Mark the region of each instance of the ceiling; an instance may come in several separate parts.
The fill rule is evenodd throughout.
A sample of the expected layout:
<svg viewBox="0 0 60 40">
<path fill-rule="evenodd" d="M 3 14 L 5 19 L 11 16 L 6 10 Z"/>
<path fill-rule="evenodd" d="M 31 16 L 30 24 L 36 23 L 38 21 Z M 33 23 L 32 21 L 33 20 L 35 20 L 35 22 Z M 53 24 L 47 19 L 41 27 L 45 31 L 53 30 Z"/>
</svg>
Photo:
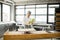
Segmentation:
<svg viewBox="0 0 60 40">
<path fill-rule="evenodd" d="M 60 0 L 10 0 L 13 1 L 17 4 L 15 5 L 20 5 L 31 4 L 40 4 L 51 3 L 60 3 Z"/>
<path fill-rule="evenodd" d="M 12 0 L 15 2 L 27 1 L 33 1 L 31 0 Z"/>
</svg>

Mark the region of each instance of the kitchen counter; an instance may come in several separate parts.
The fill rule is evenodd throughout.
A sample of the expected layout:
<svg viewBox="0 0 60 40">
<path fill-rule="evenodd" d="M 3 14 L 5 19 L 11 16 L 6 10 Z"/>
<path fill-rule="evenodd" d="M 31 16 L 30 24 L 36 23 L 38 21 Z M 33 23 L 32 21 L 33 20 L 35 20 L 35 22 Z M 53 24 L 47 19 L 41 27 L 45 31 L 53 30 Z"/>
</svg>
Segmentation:
<svg viewBox="0 0 60 40">
<path fill-rule="evenodd" d="M 60 32 L 55 32 L 51 31 L 53 32 L 40 31 L 34 31 L 29 33 L 31 34 L 27 34 L 23 32 L 16 31 L 12 31 L 10 32 L 6 32 L 4 35 L 4 40 L 15 40 L 20 39 L 18 40 L 22 39 L 26 40 L 27 39 L 40 39 L 43 38 L 41 39 L 50 38 L 60 38 Z"/>
</svg>

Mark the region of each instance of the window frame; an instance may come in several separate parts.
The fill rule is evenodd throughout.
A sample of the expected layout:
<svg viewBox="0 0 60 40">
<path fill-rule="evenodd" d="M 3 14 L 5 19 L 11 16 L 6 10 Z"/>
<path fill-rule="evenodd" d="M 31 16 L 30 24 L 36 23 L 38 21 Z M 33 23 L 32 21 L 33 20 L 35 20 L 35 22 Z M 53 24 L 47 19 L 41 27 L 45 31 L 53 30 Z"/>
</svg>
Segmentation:
<svg viewBox="0 0 60 40">
<path fill-rule="evenodd" d="M 0 23 L 1 21 L 1 3 L 0 5 Z"/>
</svg>

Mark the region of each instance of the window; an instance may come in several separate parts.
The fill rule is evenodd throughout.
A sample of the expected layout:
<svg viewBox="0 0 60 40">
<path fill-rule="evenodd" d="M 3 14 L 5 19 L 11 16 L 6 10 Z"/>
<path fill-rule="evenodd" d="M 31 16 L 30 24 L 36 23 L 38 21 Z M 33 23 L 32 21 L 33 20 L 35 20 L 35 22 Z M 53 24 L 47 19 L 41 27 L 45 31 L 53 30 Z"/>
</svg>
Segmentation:
<svg viewBox="0 0 60 40">
<path fill-rule="evenodd" d="M 21 24 L 23 22 L 24 16 L 19 16 L 21 15 L 17 16 L 16 17 L 16 22 Z"/>
<path fill-rule="evenodd" d="M 26 5 L 26 8 L 35 8 L 35 5 Z"/>
<path fill-rule="evenodd" d="M 55 16 L 49 16 L 48 18 L 50 19 L 48 21 L 52 23 L 56 22 L 55 21 Z"/>
<path fill-rule="evenodd" d="M 59 4 L 50 4 L 52 5 L 48 4 L 50 5 L 45 4 L 43 5 L 30 5 L 20 6 L 16 6 L 16 21 L 18 21 L 22 22 L 23 18 L 24 20 L 25 14 L 28 12 L 26 11 L 31 11 L 31 18 L 35 18 L 36 22 L 41 22 L 48 23 L 46 22 L 50 23 L 54 23 L 55 21 L 55 8 L 58 8 L 59 6 Z M 47 8 L 47 6 L 48 6 L 48 7 Z"/>
<path fill-rule="evenodd" d="M 31 9 L 26 9 L 26 13 L 29 11 L 31 11 L 31 14 L 35 14 L 35 8 L 33 9 L 29 8 Z"/>
<path fill-rule="evenodd" d="M 8 5 L 3 4 L 3 10 L 2 8 L 3 12 L 3 22 L 8 21 L 10 21 L 10 6 Z"/>
<path fill-rule="evenodd" d="M 48 23 L 54 23 L 55 21 L 55 8 L 58 8 L 59 7 L 58 3 L 57 5 L 49 5 L 48 8 Z"/>
<path fill-rule="evenodd" d="M 35 18 L 35 9 L 34 8 L 32 9 L 26 9 L 26 15 L 28 11 L 31 11 L 31 18 Z"/>
<path fill-rule="evenodd" d="M 59 6 L 59 4 L 55 4 L 53 5 L 49 5 L 50 8 L 58 8 Z"/>
<path fill-rule="evenodd" d="M 47 14 L 47 8 L 36 8 L 36 14 Z"/>
<path fill-rule="evenodd" d="M 25 15 L 23 15 L 27 13 L 27 11 L 31 11 L 31 18 L 35 18 L 38 23 L 38 21 L 41 22 L 45 22 L 46 24 L 47 20 L 47 5 L 28 5 L 24 6 L 16 6 L 16 21 L 21 22 L 22 22 L 23 19 Z"/>
<path fill-rule="evenodd" d="M 47 5 L 36 5 L 37 8 L 44 8 L 45 7 L 46 9 Z"/>
<path fill-rule="evenodd" d="M 53 22 L 51 23 L 55 22 L 55 8 L 49 8 L 48 14 L 49 12 L 48 16 L 49 20 L 48 18 L 48 22 Z"/>
<path fill-rule="evenodd" d="M 24 8 L 24 6 L 16 6 L 17 9 L 22 8 Z"/>
<path fill-rule="evenodd" d="M 16 9 L 16 22 L 22 23 L 22 22 L 24 18 L 24 6 L 17 6 Z"/>
<path fill-rule="evenodd" d="M 24 6 L 17 6 L 16 9 L 16 14 L 18 15 L 21 14 L 19 15 L 24 15 Z"/>
<path fill-rule="evenodd" d="M 35 18 L 35 5 L 30 5 L 26 6 L 26 13 L 29 11 L 31 11 L 31 18 Z"/>
<path fill-rule="evenodd" d="M 47 20 L 46 22 L 47 18 L 47 5 L 36 5 L 36 21 L 45 22 L 46 24 Z"/>
<path fill-rule="evenodd" d="M 46 22 L 46 16 L 36 16 L 36 21 L 39 22 Z"/>
<path fill-rule="evenodd" d="M 22 15 L 23 14 L 24 16 L 24 9 L 16 9 L 17 16 L 18 14 Z"/>
</svg>

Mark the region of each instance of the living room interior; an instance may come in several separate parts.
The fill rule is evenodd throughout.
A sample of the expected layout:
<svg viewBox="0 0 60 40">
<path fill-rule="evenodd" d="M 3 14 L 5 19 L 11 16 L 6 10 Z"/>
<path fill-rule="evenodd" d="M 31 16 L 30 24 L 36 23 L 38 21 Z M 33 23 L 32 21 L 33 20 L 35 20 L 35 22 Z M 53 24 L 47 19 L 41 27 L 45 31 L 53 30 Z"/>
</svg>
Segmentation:
<svg viewBox="0 0 60 40">
<path fill-rule="evenodd" d="M 60 0 L 0 0 L 0 40 L 60 40 Z M 24 18 L 29 15 L 30 16 L 30 20 L 28 17 L 28 19 Z M 28 22 L 25 22 L 26 21 Z"/>
</svg>

